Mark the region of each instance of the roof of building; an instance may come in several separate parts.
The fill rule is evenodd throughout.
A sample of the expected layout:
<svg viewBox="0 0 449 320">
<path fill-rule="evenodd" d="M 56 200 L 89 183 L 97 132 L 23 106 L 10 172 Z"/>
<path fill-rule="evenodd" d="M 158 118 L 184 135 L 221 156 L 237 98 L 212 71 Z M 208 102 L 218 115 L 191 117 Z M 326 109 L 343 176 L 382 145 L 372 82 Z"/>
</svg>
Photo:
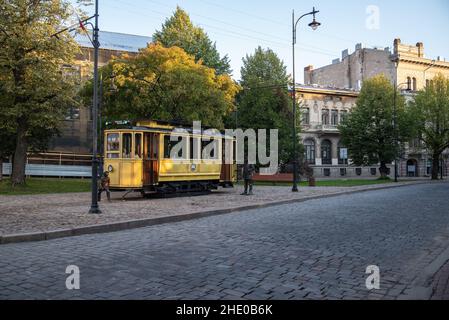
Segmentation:
<svg viewBox="0 0 449 320">
<path fill-rule="evenodd" d="M 104 49 L 121 51 L 132 52 L 138 52 L 139 49 L 146 47 L 148 43 L 152 41 L 151 37 L 136 35 L 104 31 L 99 31 L 99 35 L 100 49 Z M 84 33 L 77 33 L 75 36 L 75 40 L 80 46 L 90 48 L 94 48 L 88 36 Z M 93 33 L 89 32 L 91 39 Z"/>
</svg>

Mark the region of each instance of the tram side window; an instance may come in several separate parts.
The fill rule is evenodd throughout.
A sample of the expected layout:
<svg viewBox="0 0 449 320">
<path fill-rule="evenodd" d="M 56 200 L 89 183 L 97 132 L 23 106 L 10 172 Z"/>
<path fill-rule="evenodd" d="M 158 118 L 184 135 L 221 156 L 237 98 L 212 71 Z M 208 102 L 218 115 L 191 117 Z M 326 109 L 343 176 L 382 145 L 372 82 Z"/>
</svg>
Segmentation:
<svg viewBox="0 0 449 320">
<path fill-rule="evenodd" d="M 203 146 L 201 148 L 202 152 L 202 158 L 205 159 L 218 159 L 218 140 L 214 139 L 210 140 L 212 141 L 202 141 L 201 145 Z M 207 150 L 204 149 L 207 147 Z"/>
<path fill-rule="evenodd" d="M 131 158 L 131 148 L 132 134 L 130 133 L 124 133 L 122 136 L 122 158 Z"/>
<path fill-rule="evenodd" d="M 194 148 L 195 141 L 198 147 L 198 138 L 190 137 L 190 149 L 189 156 L 190 154 L 190 159 L 198 159 L 200 158 L 198 154 L 198 148 Z"/>
<path fill-rule="evenodd" d="M 179 139 L 176 141 L 171 141 L 170 139 L 170 135 L 165 135 L 164 138 L 164 158 L 166 159 L 170 159 L 171 150 L 177 143 L 182 141 L 182 137 L 181 136 L 177 137 Z M 178 158 L 182 158 L 182 150 L 181 148 L 178 152 Z"/>
<path fill-rule="evenodd" d="M 137 159 L 141 159 L 142 157 L 142 134 L 138 133 L 136 133 L 135 136 L 135 145 L 134 143 L 135 148 L 135 152 L 134 157 Z"/>
<path fill-rule="evenodd" d="M 119 156 L 119 134 L 117 133 L 111 133 L 107 135 L 107 158 L 118 158 Z"/>
</svg>

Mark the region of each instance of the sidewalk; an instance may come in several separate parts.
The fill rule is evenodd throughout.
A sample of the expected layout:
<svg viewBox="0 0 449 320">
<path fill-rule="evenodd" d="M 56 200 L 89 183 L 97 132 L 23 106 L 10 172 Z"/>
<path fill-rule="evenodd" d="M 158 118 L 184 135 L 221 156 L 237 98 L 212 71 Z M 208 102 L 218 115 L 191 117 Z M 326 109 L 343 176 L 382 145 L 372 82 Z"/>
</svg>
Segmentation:
<svg viewBox="0 0 449 320">
<path fill-rule="evenodd" d="M 48 239 L 73 235 L 120 230 L 186 219 L 215 214 L 226 213 L 239 210 L 256 208 L 281 203 L 285 203 L 342 194 L 421 183 L 422 182 L 406 182 L 350 187 L 301 187 L 299 193 L 292 193 L 290 187 L 255 186 L 255 196 L 241 196 L 242 186 L 229 189 L 220 189 L 208 195 L 200 196 L 153 199 L 142 199 L 139 193 L 129 195 L 125 201 L 120 200 L 121 194 L 112 194 L 112 202 L 102 201 L 100 206 L 103 213 L 98 215 L 87 213 L 90 206 L 90 193 L 82 193 L 16 196 L 0 196 L 0 243 Z"/>
</svg>

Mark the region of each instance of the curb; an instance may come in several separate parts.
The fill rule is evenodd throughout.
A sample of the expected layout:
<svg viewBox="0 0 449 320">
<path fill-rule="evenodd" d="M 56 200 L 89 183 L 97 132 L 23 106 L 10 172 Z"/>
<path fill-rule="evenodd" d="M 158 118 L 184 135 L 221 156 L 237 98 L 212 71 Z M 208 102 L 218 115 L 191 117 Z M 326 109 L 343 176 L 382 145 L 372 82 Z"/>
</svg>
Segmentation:
<svg viewBox="0 0 449 320">
<path fill-rule="evenodd" d="M 6 244 L 24 242 L 49 240 L 66 237 L 100 233 L 106 233 L 150 226 L 168 223 L 177 222 L 236 212 L 294 203 L 298 203 L 307 201 L 365 192 L 373 191 L 392 188 L 396 188 L 413 185 L 435 183 L 427 181 L 416 181 L 398 185 L 385 185 L 366 189 L 346 191 L 323 195 L 311 196 L 299 199 L 292 199 L 251 205 L 234 208 L 223 209 L 191 213 L 182 215 L 178 215 L 155 218 L 148 218 L 133 220 L 129 220 L 104 224 L 77 227 L 66 229 L 60 229 L 43 232 L 27 233 L 11 234 L 0 236 L 0 244 Z"/>
<path fill-rule="evenodd" d="M 421 275 L 412 283 L 412 287 L 408 291 L 402 295 L 397 299 L 404 300 L 428 300 L 432 297 L 433 291 L 432 285 L 432 281 L 437 272 L 449 261 L 449 246 L 440 254 L 428 265 L 423 269 Z"/>
</svg>

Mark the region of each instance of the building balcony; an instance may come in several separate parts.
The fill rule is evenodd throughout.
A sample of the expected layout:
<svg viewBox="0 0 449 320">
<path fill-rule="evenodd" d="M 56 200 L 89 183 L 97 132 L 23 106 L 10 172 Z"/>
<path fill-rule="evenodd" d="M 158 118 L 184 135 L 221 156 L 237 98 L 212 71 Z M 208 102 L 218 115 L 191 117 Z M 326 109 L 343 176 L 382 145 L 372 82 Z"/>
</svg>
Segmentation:
<svg viewBox="0 0 449 320">
<path fill-rule="evenodd" d="M 304 132 L 310 131 L 317 132 L 323 132 L 334 133 L 338 133 L 338 125 L 328 124 L 324 124 L 320 122 L 311 122 L 307 124 L 302 124 L 302 128 Z"/>
</svg>

